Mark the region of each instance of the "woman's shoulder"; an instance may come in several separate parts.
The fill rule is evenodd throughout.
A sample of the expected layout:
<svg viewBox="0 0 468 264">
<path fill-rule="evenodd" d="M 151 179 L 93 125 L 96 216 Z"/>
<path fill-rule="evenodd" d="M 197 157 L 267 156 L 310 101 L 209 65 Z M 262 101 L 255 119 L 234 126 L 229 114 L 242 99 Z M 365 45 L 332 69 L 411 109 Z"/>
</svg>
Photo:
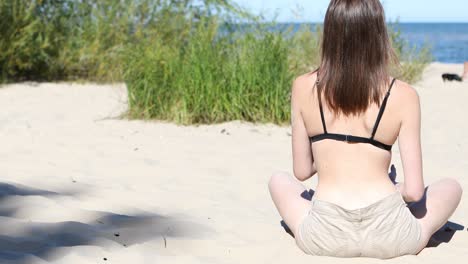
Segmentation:
<svg viewBox="0 0 468 264">
<path fill-rule="evenodd" d="M 310 94 L 313 91 L 314 85 L 317 79 L 317 75 L 316 71 L 312 71 L 298 76 L 294 79 L 292 87 L 292 95 L 295 96 L 302 96 L 306 94 Z"/>
<path fill-rule="evenodd" d="M 410 104 L 419 103 L 419 95 L 417 91 L 414 87 L 407 83 L 401 80 L 397 79 L 396 80 L 394 86 L 392 89 L 391 93 L 393 97 L 396 97 L 398 102 L 403 103 L 408 103 Z"/>
</svg>

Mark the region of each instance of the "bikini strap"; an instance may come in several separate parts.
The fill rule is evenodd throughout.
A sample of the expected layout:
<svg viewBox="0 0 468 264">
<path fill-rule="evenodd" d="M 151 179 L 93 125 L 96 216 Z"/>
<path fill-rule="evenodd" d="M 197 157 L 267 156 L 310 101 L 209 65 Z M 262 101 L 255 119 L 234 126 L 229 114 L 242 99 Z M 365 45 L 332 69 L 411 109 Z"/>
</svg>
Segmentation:
<svg viewBox="0 0 468 264">
<path fill-rule="evenodd" d="M 370 139 L 373 140 L 380 122 L 383 114 L 385 110 L 388 99 L 389 96 L 392 88 L 396 80 L 394 77 L 387 92 L 381 106 L 373 129 L 372 134 Z"/>
</svg>

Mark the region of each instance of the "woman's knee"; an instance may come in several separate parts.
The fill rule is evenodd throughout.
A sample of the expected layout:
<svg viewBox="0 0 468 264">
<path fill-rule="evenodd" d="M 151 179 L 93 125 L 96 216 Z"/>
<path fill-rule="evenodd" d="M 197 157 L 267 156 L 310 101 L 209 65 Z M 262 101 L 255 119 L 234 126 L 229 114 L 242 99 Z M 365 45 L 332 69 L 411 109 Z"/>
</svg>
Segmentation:
<svg viewBox="0 0 468 264">
<path fill-rule="evenodd" d="M 268 185 L 270 190 L 275 187 L 275 186 L 280 185 L 285 182 L 289 178 L 289 174 L 285 172 L 280 171 L 273 173 L 272 176 L 271 175 Z"/>
<path fill-rule="evenodd" d="M 453 196 L 457 199 L 460 200 L 463 192 L 463 189 L 461 185 L 457 179 L 451 178 L 450 177 L 442 180 L 441 180 L 444 184 L 448 190 L 447 194 L 448 193 Z"/>
<path fill-rule="evenodd" d="M 461 185 L 458 180 L 451 178 L 450 177 L 451 185 L 453 189 L 454 194 L 458 197 L 458 198 L 460 201 L 463 193 L 463 189 Z"/>
</svg>

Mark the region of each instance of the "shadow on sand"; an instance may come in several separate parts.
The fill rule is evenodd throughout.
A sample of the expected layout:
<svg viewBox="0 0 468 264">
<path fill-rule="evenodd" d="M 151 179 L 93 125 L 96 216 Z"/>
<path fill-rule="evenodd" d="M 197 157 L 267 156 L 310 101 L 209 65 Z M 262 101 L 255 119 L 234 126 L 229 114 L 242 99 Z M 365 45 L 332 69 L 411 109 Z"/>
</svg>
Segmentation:
<svg viewBox="0 0 468 264">
<path fill-rule="evenodd" d="M 205 226 L 187 221 L 187 217 L 172 217 L 153 214 L 137 215 L 126 215 L 107 212 L 95 212 L 97 217 L 92 221 L 87 223 L 71 221 L 48 223 L 36 222 L 18 218 L 14 215 L 20 206 L 19 202 L 27 196 L 31 198 L 35 196 L 52 199 L 65 194 L 31 188 L 15 184 L 0 183 L 0 263 L 25 263 L 25 259 L 32 256 L 48 261 L 63 258 L 56 252 L 58 248 L 88 245 L 103 246 L 110 243 L 117 246 L 128 247 L 136 244 L 155 239 L 161 239 L 161 245 L 165 245 L 168 238 L 173 237 L 188 237 L 201 236 L 209 230 Z M 9 202 L 15 206 L 8 206 Z"/>
</svg>

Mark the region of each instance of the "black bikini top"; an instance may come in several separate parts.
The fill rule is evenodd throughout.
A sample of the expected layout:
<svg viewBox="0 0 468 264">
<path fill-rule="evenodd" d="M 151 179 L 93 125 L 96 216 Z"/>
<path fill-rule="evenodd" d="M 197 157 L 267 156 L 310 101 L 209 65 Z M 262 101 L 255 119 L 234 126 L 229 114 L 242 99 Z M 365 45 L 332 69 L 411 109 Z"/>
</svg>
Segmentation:
<svg viewBox="0 0 468 264">
<path fill-rule="evenodd" d="M 355 143 L 366 143 L 371 144 L 379 148 L 389 151 L 391 151 L 392 145 L 388 145 L 380 142 L 374 139 L 377 129 L 383 115 L 391 89 L 396 80 L 395 77 L 392 81 L 383 101 L 378 114 L 377 119 L 374 125 L 371 137 L 369 138 L 362 137 L 349 135 L 330 133 L 327 132 L 324 116 L 323 109 L 320 97 L 318 98 L 322 123 L 323 127 L 324 133 L 310 137 L 309 138 L 311 142 L 315 142 L 320 141 L 326 139 L 330 139 L 340 141 Z"/>
</svg>

